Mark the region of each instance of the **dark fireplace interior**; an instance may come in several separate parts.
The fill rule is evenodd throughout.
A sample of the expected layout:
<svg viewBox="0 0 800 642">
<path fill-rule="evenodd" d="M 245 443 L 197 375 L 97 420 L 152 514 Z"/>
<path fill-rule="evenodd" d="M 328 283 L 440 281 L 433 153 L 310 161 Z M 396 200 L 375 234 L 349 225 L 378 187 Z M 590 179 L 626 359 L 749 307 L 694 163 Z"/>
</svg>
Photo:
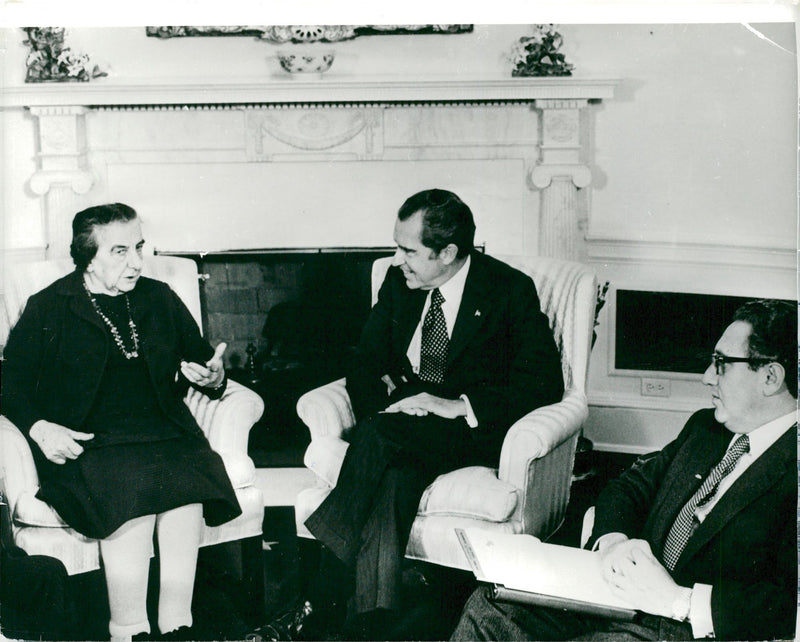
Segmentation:
<svg viewBox="0 0 800 642">
<path fill-rule="evenodd" d="M 295 406 L 298 398 L 307 391 L 343 376 L 348 356 L 357 342 L 371 305 L 370 275 L 373 260 L 393 253 L 391 248 L 288 250 L 266 250 L 218 253 L 193 256 L 204 279 L 201 291 L 205 335 L 213 345 L 223 341 L 227 342 L 226 365 L 230 377 L 252 388 L 265 400 L 265 413 L 250 433 L 249 453 L 258 467 L 301 466 L 303 453 L 309 442 L 308 430 L 296 415 Z"/>
</svg>

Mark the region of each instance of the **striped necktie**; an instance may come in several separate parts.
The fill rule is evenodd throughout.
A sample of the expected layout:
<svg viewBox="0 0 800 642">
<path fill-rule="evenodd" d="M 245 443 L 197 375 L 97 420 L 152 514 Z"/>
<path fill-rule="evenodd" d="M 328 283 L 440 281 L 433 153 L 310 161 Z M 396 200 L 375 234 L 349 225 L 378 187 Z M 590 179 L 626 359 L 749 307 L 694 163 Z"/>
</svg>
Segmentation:
<svg viewBox="0 0 800 642">
<path fill-rule="evenodd" d="M 745 434 L 738 437 L 722 459 L 711 471 L 697 491 L 683 507 L 674 522 L 665 542 L 663 558 L 665 564 L 669 570 L 673 570 L 693 531 L 694 514 L 696 509 L 708 503 L 714 496 L 722 480 L 735 466 L 742 455 L 749 451 L 749 436 Z"/>
</svg>

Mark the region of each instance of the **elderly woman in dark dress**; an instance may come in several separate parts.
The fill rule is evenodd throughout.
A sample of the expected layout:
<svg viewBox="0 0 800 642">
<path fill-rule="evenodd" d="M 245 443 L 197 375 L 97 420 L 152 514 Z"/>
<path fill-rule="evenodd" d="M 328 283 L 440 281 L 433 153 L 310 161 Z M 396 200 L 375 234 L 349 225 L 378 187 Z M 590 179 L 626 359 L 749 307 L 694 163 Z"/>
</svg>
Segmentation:
<svg viewBox="0 0 800 642">
<path fill-rule="evenodd" d="M 67 524 L 86 537 L 99 539 L 109 595 L 111 638 L 123 640 L 150 631 L 146 609 L 148 574 L 154 531 L 158 541 L 160 572 L 158 626 L 163 638 L 190 637 L 192 593 L 202 521 L 217 526 L 242 513 L 220 457 L 213 451 L 182 400 L 190 384 L 215 399 L 222 395 L 226 382 L 222 361 L 225 343 L 214 350 L 201 336 L 195 321 L 176 294 L 164 283 L 141 276 L 143 238 L 137 212 L 122 203 L 88 208 L 74 216 L 71 253 L 77 269 L 31 297 L 7 342 L 3 376 L 3 412 L 29 437 L 41 482 L 38 497 L 53 507 Z"/>
</svg>

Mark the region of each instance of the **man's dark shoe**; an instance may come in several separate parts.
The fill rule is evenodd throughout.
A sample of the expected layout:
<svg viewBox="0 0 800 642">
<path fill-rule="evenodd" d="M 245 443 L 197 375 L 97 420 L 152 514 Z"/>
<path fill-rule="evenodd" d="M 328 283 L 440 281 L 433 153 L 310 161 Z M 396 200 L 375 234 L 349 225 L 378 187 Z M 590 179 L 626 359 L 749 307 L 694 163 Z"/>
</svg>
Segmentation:
<svg viewBox="0 0 800 642">
<path fill-rule="evenodd" d="M 313 607 L 309 601 L 305 601 L 298 606 L 284 613 L 268 624 L 257 629 L 246 636 L 247 642 L 274 642 L 281 641 L 302 640 L 307 619 L 313 613 Z"/>
<path fill-rule="evenodd" d="M 370 611 L 348 616 L 343 631 L 344 639 L 354 641 L 386 640 L 399 639 L 390 635 L 398 625 L 398 614 L 394 611 L 383 609 L 377 609 Z"/>
<path fill-rule="evenodd" d="M 411 596 L 415 596 L 423 592 L 430 591 L 432 584 L 431 579 L 427 576 L 422 568 L 417 565 L 410 565 L 403 570 L 401 584 L 403 590 Z"/>
</svg>

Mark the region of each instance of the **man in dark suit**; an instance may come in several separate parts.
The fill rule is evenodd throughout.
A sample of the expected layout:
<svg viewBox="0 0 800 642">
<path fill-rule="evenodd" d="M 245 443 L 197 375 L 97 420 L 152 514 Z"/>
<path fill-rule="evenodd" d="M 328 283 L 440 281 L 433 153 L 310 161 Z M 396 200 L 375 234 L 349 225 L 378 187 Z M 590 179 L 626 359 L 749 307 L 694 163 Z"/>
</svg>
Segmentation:
<svg viewBox="0 0 800 642">
<path fill-rule="evenodd" d="M 393 233 L 397 251 L 367 322 L 347 376 L 347 387 L 357 420 L 335 489 L 305 523 L 317 539 L 354 574 L 354 586 L 348 609 L 349 620 L 360 624 L 347 630 L 349 636 L 385 635 L 386 622 L 399 608 L 404 551 L 422 492 L 439 474 L 469 465 L 497 466 L 503 439 L 510 425 L 534 408 L 559 401 L 564 393 L 560 359 L 546 315 L 542 313 L 533 281 L 526 275 L 473 249 L 475 226 L 470 208 L 451 192 L 435 189 L 414 194 L 400 208 Z"/>
<path fill-rule="evenodd" d="M 797 307 L 787 302 L 766 301 L 749 302 L 740 308 L 718 342 L 702 381 L 710 388 L 713 408 L 694 413 L 676 439 L 661 451 L 641 458 L 599 495 L 592 536 L 586 545 L 598 550 L 609 589 L 641 612 L 633 622 L 621 622 L 548 609 L 492 601 L 481 588 L 469 600 L 452 639 L 478 640 L 523 639 L 687 639 L 708 637 L 737 640 L 795 638 L 797 586 L 797 544 L 796 521 L 797 489 L 796 429 L 797 397 Z"/>
</svg>

